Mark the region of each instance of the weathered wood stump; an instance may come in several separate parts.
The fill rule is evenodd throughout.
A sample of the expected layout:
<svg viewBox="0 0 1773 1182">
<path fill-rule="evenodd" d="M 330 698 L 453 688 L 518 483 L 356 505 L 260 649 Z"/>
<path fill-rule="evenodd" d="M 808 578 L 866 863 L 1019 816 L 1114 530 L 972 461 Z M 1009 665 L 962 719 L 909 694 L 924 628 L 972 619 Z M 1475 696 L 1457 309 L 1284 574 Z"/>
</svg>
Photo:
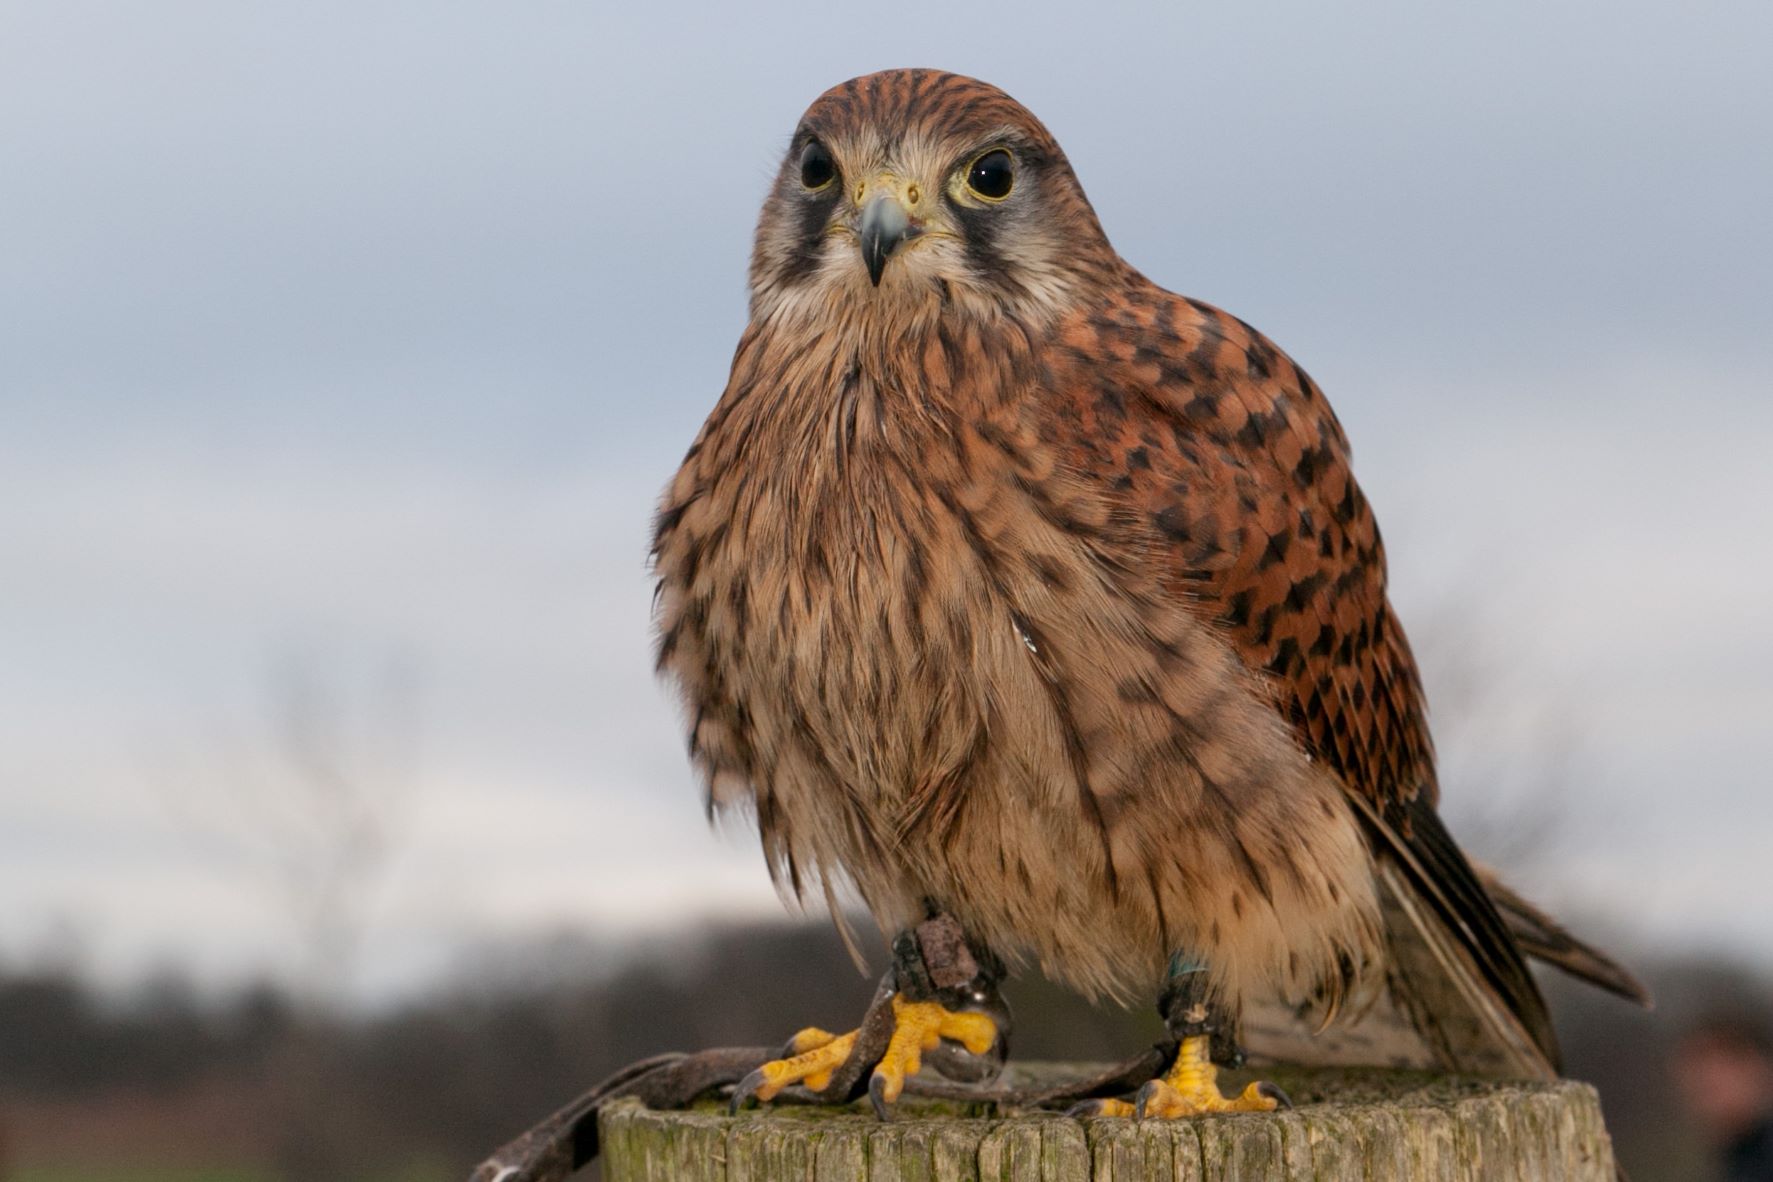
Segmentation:
<svg viewBox="0 0 1773 1182">
<path fill-rule="evenodd" d="M 608 1182 L 841 1182 L 852 1179 L 874 1182 L 1248 1182 L 1269 1179 L 1305 1182 L 1614 1182 L 1614 1160 L 1594 1089 L 1581 1083 L 1505 1084 L 1381 1070 L 1268 1068 L 1262 1074 L 1287 1089 L 1299 1107 L 1287 1113 L 1216 1116 L 1182 1121 L 1077 1120 L 1044 1112 L 1008 1112 L 906 1098 L 895 1121 L 880 1124 L 864 1105 L 836 1108 L 781 1103 L 731 1116 L 715 1103 L 684 1111 L 652 1111 L 632 1100 L 615 1102 L 601 1116 L 602 1169 Z M 1025 1079 L 1052 1076 L 1053 1065 L 1024 1065 L 1015 1070 Z"/>
</svg>

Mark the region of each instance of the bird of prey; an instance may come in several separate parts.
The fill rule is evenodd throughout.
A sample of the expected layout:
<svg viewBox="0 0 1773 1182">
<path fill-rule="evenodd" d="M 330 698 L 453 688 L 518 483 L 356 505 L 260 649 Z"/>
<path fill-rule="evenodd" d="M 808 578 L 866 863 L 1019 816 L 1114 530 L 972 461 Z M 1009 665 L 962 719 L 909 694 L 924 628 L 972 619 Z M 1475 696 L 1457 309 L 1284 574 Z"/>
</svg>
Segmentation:
<svg viewBox="0 0 1773 1182">
<path fill-rule="evenodd" d="M 932 1048 L 988 1053 L 1005 1032 L 992 990 L 1004 964 L 1030 961 L 1090 996 L 1157 995 L 1179 1049 L 1174 1069 L 1138 1092 L 1141 1115 L 1273 1108 L 1274 1088 L 1222 1095 L 1212 1065 L 1234 1057 L 1245 1003 L 1277 998 L 1318 1023 L 1378 1006 L 1396 1016 L 1428 1063 L 1518 1077 L 1555 1074 L 1558 1050 L 1522 946 L 1628 994 L 1630 977 L 1473 868 L 1438 819 L 1435 765 L 1416 665 L 1386 592 L 1386 561 L 1372 511 L 1351 473 L 1348 442 L 1321 390 L 1285 352 L 1236 316 L 1156 286 L 1114 251 L 1058 142 L 1029 111 L 992 85 L 935 70 L 893 70 L 846 81 L 817 98 L 799 123 L 760 215 L 749 274 L 750 314 L 724 391 L 663 497 L 654 532 L 659 665 L 680 691 L 711 807 L 750 806 L 773 874 L 789 892 L 851 887 L 896 944 L 892 1040 L 867 1085 L 883 1111 Z M 823 1089 L 855 1039 L 808 1029 L 743 1089 L 765 1100 L 793 1083 Z M 970 979 L 918 971 L 918 941 L 962 940 Z M 1107 1100 L 1092 1111 L 1126 1115 L 1136 1106 Z"/>
</svg>

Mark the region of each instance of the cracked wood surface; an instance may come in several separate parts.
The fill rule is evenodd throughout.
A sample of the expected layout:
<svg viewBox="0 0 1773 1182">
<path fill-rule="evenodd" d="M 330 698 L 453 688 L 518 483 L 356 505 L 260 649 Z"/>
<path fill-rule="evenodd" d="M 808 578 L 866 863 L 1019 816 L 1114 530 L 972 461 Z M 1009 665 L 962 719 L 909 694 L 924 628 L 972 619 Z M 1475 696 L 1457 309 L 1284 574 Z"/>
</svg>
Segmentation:
<svg viewBox="0 0 1773 1182">
<path fill-rule="evenodd" d="M 1078 1120 L 1047 1112 L 994 1112 L 989 1105 L 907 1101 L 894 1122 L 880 1124 L 863 1105 L 838 1108 L 783 1103 L 730 1116 L 714 1102 L 685 1111 L 653 1111 L 632 1100 L 616 1102 L 602 1116 L 603 1176 L 609 1182 L 838 1182 L 851 1179 L 879 1182 L 1244 1182 L 1256 1181 L 1363 1182 L 1614 1182 L 1614 1160 L 1594 1089 L 1576 1082 L 1513 1084 L 1374 1070 L 1263 1070 L 1299 1103 L 1295 1111 L 1170 1121 Z M 1034 1064 L 1013 1068 L 1022 1084 L 1078 1067 Z"/>
</svg>

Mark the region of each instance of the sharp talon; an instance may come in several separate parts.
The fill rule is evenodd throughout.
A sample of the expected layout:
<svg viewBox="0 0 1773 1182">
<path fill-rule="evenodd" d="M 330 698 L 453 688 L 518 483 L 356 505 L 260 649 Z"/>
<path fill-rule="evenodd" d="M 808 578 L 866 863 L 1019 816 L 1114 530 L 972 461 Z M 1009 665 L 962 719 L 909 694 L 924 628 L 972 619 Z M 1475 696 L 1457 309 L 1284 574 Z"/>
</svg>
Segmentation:
<svg viewBox="0 0 1773 1182">
<path fill-rule="evenodd" d="M 1257 1094 L 1274 1102 L 1278 1110 L 1292 1110 L 1295 1106 L 1285 1091 L 1278 1086 L 1268 1081 L 1260 1081 L 1256 1086 Z"/>
<path fill-rule="evenodd" d="M 871 1077 L 868 1092 L 871 1104 L 878 1119 L 883 1122 L 892 1120 L 892 1107 L 886 1096 L 887 1084 L 886 1078 L 878 1072 Z"/>
<path fill-rule="evenodd" d="M 750 1072 L 739 1081 L 735 1088 L 729 1104 L 729 1115 L 736 1115 L 753 1099 L 767 1079 L 760 1067 Z"/>
<path fill-rule="evenodd" d="M 1153 1080 L 1148 1082 L 1140 1088 L 1134 1099 L 1133 1110 L 1134 1120 L 1143 1121 L 1146 1117 L 1151 1100 L 1159 1094 L 1161 1081 Z"/>
</svg>

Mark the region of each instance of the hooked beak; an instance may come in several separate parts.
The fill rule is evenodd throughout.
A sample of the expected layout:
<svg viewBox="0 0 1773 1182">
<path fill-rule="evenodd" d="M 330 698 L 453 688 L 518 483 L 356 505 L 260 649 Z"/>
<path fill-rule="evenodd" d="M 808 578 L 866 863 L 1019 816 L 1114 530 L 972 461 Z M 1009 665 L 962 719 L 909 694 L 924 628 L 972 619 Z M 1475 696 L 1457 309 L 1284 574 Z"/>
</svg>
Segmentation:
<svg viewBox="0 0 1773 1182">
<path fill-rule="evenodd" d="M 919 235 L 922 229 L 914 224 L 898 193 L 889 191 L 879 193 L 869 199 L 863 209 L 858 226 L 858 235 L 861 250 L 872 284 L 878 288 L 887 260 L 901 244 Z"/>
</svg>

